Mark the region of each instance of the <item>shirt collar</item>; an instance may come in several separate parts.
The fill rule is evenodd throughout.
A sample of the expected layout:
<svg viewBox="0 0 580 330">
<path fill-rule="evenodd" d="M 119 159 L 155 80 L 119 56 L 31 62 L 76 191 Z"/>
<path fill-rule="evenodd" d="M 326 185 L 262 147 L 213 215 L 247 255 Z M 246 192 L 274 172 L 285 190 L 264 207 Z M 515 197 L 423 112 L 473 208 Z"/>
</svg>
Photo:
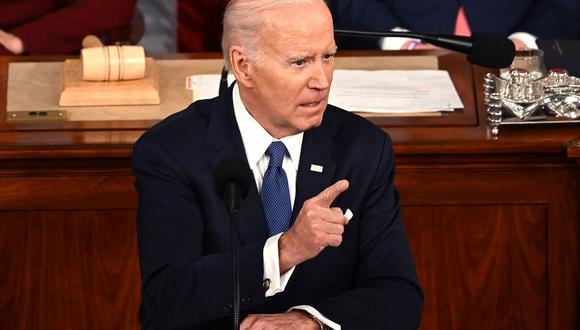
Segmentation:
<svg viewBox="0 0 580 330">
<path fill-rule="evenodd" d="M 301 148 L 304 132 L 278 139 L 273 137 L 261 126 L 247 110 L 242 101 L 239 92 L 238 84 L 234 84 L 232 93 L 234 112 L 235 116 L 241 135 L 250 168 L 256 166 L 258 162 L 264 155 L 270 144 L 274 141 L 282 141 L 286 147 L 296 171 L 298 170 Z"/>
</svg>

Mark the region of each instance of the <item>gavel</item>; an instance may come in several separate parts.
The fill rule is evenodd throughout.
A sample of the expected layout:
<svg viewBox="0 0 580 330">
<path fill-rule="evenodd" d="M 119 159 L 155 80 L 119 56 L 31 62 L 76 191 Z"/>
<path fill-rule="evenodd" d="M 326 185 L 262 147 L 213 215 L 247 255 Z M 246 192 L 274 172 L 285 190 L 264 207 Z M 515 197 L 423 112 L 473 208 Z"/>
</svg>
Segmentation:
<svg viewBox="0 0 580 330">
<path fill-rule="evenodd" d="M 104 46 L 98 38 L 92 35 L 83 38 L 81 56 L 83 71 L 82 80 L 93 81 L 118 81 L 140 79 L 144 78 L 145 74 L 145 55 L 143 47 L 139 46 L 121 45 Z"/>
</svg>

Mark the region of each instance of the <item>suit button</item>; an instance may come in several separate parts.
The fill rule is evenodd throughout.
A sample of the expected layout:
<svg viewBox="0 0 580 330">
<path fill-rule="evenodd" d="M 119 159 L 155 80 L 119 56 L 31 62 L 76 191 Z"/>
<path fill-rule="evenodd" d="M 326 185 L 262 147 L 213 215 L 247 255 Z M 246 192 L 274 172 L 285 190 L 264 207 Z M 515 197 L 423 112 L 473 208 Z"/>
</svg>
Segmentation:
<svg viewBox="0 0 580 330">
<path fill-rule="evenodd" d="M 270 288 L 271 280 L 269 278 L 265 278 L 267 279 L 264 279 L 262 283 L 262 287 L 266 290 L 267 290 Z"/>
</svg>

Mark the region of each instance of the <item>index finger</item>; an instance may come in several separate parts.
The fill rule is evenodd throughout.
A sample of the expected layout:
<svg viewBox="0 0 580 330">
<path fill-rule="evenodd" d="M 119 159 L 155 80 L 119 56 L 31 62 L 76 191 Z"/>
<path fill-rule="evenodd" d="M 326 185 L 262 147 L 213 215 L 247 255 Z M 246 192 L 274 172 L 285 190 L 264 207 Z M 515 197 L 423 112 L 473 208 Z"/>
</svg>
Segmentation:
<svg viewBox="0 0 580 330">
<path fill-rule="evenodd" d="M 332 185 L 328 187 L 318 194 L 315 198 L 317 204 L 324 207 L 329 207 L 338 196 L 343 192 L 347 190 L 349 186 L 349 181 L 343 179 L 336 182 Z"/>
</svg>

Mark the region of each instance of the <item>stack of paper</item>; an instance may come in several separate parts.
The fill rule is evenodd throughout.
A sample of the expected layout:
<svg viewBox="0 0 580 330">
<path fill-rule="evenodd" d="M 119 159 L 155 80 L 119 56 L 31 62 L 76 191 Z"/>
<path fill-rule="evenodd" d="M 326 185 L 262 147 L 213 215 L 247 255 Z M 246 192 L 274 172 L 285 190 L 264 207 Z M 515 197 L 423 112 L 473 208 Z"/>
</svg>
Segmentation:
<svg viewBox="0 0 580 330">
<path fill-rule="evenodd" d="M 335 70 L 334 77 L 329 99 L 329 103 L 350 111 L 380 113 L 404 113 L 450 111 L 464 107 L 455 89 L 447 71 L 437 70 L 376 70 L 372 71 L 354 70 Z"/>
<path fill-rule="evenodd" d="M 396 114 L 451 111 L 464 107 L 455 89 L 447 71 L 435 70 L 335 70 L 329 98 L 329 103 L 350 111 L 357 112 Z M 220 75 L 195 75 L 188 77 L 188 86 L 193 90 L 194 100 L 217 97 L 220 79 Z M 234 80 L 231 75 L 229 81 Z"/>
</svg>

